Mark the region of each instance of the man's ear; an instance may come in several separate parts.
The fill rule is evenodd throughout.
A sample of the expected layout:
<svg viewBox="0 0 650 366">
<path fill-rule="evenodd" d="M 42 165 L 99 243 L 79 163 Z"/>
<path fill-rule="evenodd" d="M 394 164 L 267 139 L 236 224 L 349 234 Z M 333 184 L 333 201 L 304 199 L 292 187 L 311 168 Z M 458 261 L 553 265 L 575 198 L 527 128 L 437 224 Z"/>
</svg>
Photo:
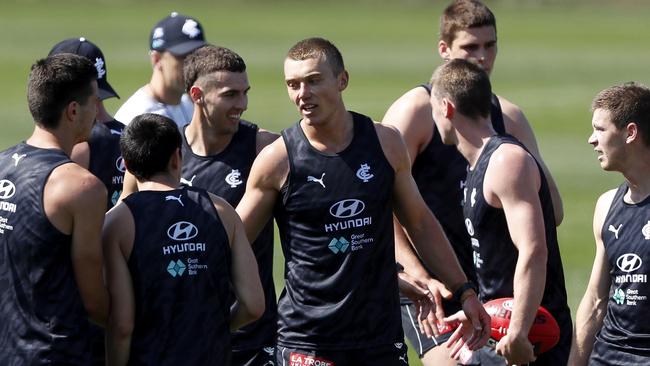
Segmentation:
<svg viewBox="0 0 650 366">
<path fill-rule="evenodd" d="M 156 68 L 158 65 L 162 55 L 162 53 L 158 51 L 150 51 L 150 61 L 153 68 Z"/>
<path fill-rule="evenodd" d="M 193 102 L 198 104 L 202 104 L 204 96 L 203 91 L 199 86 L 194 85 L 189 89 L 189 94 Z"/>
<path fill-rule="evenodd" d="M 342 91 L 346 89 L 348 85 L 349 79 L 349 75 L 347 71 L 345 70 L 341 72 L 341 73 L 339 76 L 339 91 Z"/>
<path fill-rule="evenodd" d="M 180 148 L 177 148 L 170 158 L 169 165 L 171 171 L 181 170 L 182 159 L 181 154 Z"/>
<path fill-rule="evenodd" d="M 66 121 L 74 121 L 76 118 L 79 112 L 79 107 L 80 107 L 79 103 L 75 101 L 70 101 L 66 106 L 63 111 L 63 116 Z"/>
<path fill-rule="evenodd" d="M 451 47 L 445 42 L 446 41 L 440 40 L 438 44 L 438 52 L 440 56 L 444 61 L 448 61 L 451 57 Z"/>
<path fill-rule="evenodd" d="M 446 118 L 451 120 L 454 117 L 455 113 L 455 106 L 451 100 L 447 98 L 443 98 L 442 101 L 443 107 L 443 111 Z"/>
<path fill-rule="evenodd" d="M 631 122 L 627 124 L 626 129 L 627 134 L 626 139 L 626 143 L 630 143 L 640 138 L 639 134 L 639 130 L 638 126 L 636 122 Z"/>
</svg>

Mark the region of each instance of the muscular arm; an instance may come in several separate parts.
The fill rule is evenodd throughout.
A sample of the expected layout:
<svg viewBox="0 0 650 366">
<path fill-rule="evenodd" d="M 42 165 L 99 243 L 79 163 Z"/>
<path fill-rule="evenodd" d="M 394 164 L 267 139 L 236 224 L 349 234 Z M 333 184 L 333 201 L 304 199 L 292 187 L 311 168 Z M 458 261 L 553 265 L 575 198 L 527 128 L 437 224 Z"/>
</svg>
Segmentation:
<svg viewBox="0 0 650 366">
<path fill-rule="evenodd" d="M 423 87 L 417 87 L 407 92 L 393 103 L 387 111 L 382 121 L 383 124 L 395 127 L 400 132 L 408 151 L 411 167 L 417 156 L 429 145 L 434 131 L 434 124 L 429 99 L 429 95 Z M 404 271 L 415 278 L 420 282 L 428 284 L 430 289 L 436 295 L 436 302 L 440 305 L 440 292 L 433 289 L 437 287 L 437 281 L 433 280 L 415 253 L 411 243 L 397 219 L 394 219 L 396 261 L 404 267 Z M 442 295 L 448 297 L 452 294 L 442 288 Z M 437 306 L 438 315 L 442 315 L 440 306 Z"/>
<path fill-rule="evenodd" d="M 243 224 L 234 209 L 222 199 L 212 195 L 213 201 L 221 220 L 225 227 L 230 241 L 231 253 L 231 281 L 237 300 L 237 304 L 231 312 L 230 329 L 233 331 L 261 317 L 264 311 L 264 297 L 256 260 L 246 235 Z"/>
<path fill-rule="evenodd" d="M 395 215 L 403 226 L 420 256 L 433 272 L 451 291 L 459 288 L 467 279 L 439 223 L 424 202 L 411 175 L 408 156 L 400 134 L 392 128 L 378 124 L 376 128 L 385 155 L 389 161 L 395 172 L 395 179 L 393 195 L 393 204 Z M 473 339 L 470 343 L 471 348 L 484 345 L 489 337 L 489 319 L 473 290 L 467 290 L 472 293 L 463 301 L 463 308 L 474 325 Z"/>
<path fill-rule="evenodd" d="M 47 217 L 58 230 L 72 236 L 71 257 L 77 285 L 85 307 L 91 320 L 101 325 L 105 324 L 108 311 L 108 298 L 102 275 L 103 258 L 101 244 L 101 232 L 106 206 L 106 190 L 103 184 L 89 172 L 76 164 L 64 164 L 54 169 L 47 182 L 44 191 L 44 206 Z"/>
<path fill-rule="evenodd" d="M 593 222 L 593 229 L 596 246 L 596 253 L 589 282 L 576 314 L 575 331 L 568 364 L 578 366 L 587 365 L 589 357 L 592 351 L 596 333 L 601 328 L 606 311 L 611 281 L 609 275 L 609 266 L 601 234 L 604 221 L 615 194 L 616 190 L 611 190 L 600 197 L 596 205 Z"/>
<path fill-rule="evenodd" d="M 282 139 L 278 139 L 262 150 L 252 165 L 247 184 L 245 193 L 241 200 L 237 206 L 236 210 L 243 222 L 248 240 L 253 243 L 264 226 L 272 216 L 274 204 L 279 195 L 280 188 L 287 176 L 289 169 L 288 155 L 284 143 Z"/>
<path fill-rule="evenodd" d="M 107 364 L 111 366 L 126 365 L 129 359 L 131 338 L 134 326 L 135 302 L 132 280 L 127 263 L 133 246 L 134 236 L 134 223 L 132 214 L 125 204 L 119 204 L 107 213 L 102 235 L 106 265 L 106 276 L 110 298 L 110 310 L 106 332 L 106 348 Z"/>
<path fill-rule="evenodd" d="M 534 358 L 532 346 L 526 337 L 534 321 L 537 310 L 541 302 L 544 290 L 546 274 L 547 252 L 543 214 L 538 194 L 540 183 L 539 171 L 532 157 L 517 145 L 503 144 L 495 151 L 489 163 L 484 182 L 484 193 L 486 200 L 491 206 L 503 208 L 511 238 L 518 252 L 518 258 L 513 279 L 514 295 L 514 306 L 508 334 L 497 346 L 497 351 L 504 355 L 511 363 L 519 364 L 529 362 Z"/>
<path fill-rule="evenodd" d="M 270 144 L 278 138 L 279 134 L 269 131 L 263 129 L 259 129 L 256 138 L 256 154 L 259 154 L 262 150 L 264 148 Z"/>
<path fill-rule="evenodd" d="M 554 209 L 554 215 L 557 227 L 563 220 L 563 205 L 559 191 L 556 183 L 548 168 L 542 158 L 536 140 L 534 133 L 527 119 L 519 107 L 518 107 L 504 98 L 499 97 L 499 101 L 501 105 L 504 118 L 504 122 L 507 133 L 511 134 L 524 144 L 530 152 L 536 159 L 542 168 L 548 184 Z"/>
</svg>

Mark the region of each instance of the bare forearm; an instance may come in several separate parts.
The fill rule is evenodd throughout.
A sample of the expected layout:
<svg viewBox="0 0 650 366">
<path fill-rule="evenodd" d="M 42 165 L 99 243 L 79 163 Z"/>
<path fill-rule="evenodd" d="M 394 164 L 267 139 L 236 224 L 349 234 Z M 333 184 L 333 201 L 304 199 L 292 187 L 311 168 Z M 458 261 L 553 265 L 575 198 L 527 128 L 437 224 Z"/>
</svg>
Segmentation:
<svg viewBox="0 0 650 366">
<path fill-rule="evenodd" d="M 446 285 L 449 290 L 453 291 L 467 281 L 467 279 L 450 244 L 443 231 L 438 221 L 434 219 L 434 224 L 429 225 L 421 230 L 414 231 L 412 236 L 413 244 L 424 263 L 434 274 L 439 279 Z"/>
<path fill-rule="evenodd" d="M 420 261 L 402 227 L 397 220 L 394 221 L 395 237 L 395 249 L 396 261 L 401 264 L 405 272 L 414 277 L 421 282 L 430 279 L 429 273 L 427 271 Z"/>
<path fill-rule="evenodd" d="M 542 300 L 545 285 L 546 271 L 546 250 L 537 250 L 528 252 L 520 252 L 515 271 L 513 283 L 514 291 L 514 304 L 512 317 L 508 332 L 527 336 L 535 318 L 537 310 Z"/>
<path fill-rule="evenodd" d="M 606 309 L 607 300 L 591 298 L 586 293 L 579 306 L 576 316 L 575 331 L 569 360 L 569 364 L 577 366 L 587 365 L 589 357 L 592 351 L 596 333 L 601 328 Z"/>
<path fill-rule="evenodd" d="M 120 366 L 127 365 L 130 352 L 131 334 L 121 334 L 109 323 L 107 328 L 106 337 L 106 361 L 108 366 Z"/>
<path fill-rule="evenodd" d="M 258 319 L 261 314 L 257 313 L 255 314 L 251 312 L 244 306 L 239 306 L 241 304 L 237 303 L 232 306 L 231 310 L 230 325 L 230 330 L 234 331 Z"/>
</svg>

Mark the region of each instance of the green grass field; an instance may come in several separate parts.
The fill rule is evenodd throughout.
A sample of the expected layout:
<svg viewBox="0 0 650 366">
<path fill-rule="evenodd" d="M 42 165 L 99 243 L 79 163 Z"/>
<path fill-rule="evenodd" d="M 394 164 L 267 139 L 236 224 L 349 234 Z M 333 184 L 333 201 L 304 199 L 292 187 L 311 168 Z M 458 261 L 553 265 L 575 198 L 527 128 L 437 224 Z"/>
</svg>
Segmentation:
<svg viewBox="0 0 650 366">
<path fill-rule="evenodd" d="M 385 1 L 273 2 L 251 1 L 229 2 L 197 0 L 191 2 L 103 0 L 77 1 L 5 1 L 0 2 L 0 109 L 2 113 L 0 150 L 28 137 L 33 126 L 26 104 L 26 81 L 30 66 L 37 58 L 45 56 L 53 44 L 65 38 L 82 35 L 101 46 L 107 59 L 108 79 L 124 100 L 149 79 L 148 34 L 153 24 L 173 10 L 196 16 L 203 24 L 209 42 L 235 49 L 247 62 L 251 86 L 249 109 L 243 117 L 277 132 L 294 122 L 298 115 L 288 98 L 283 84 L 282 63 L 285 51 L 299 39 L 316 35 L 331 39 L 341 50 L 352 79 L 345 94 L 348 108 L 365 113 L 379 121 L 393 100 L 418 83 L 426 81 L 439 61 L 435 48 L 439 13 L 446 2 L 415 0 L 396 2 Z M 504 1 L 490 3 L 498 19 L 499 53 L 492 78 L 495 91 L 522 107 L 535 130 L 542 154 L 558 183 L 564 202 L 565 218 L 559 232 L 571 309 L 575 312 L 589 275 L 594 251 L 591 224 L 593 207 L 599 194 L 623 181 L 620 175 L 602 172 L 587 141 L 590 131 L 589 102 L 598 91 L 613 84 L 633 80 L 649 84 L 650 48 L 646 45 L 650 31 L 650 6 L 639 1 L 632 5 L 611 5 L 607 2 L 593 3 L 582 1 L 569 5 L 543 1 Z M 282 256 L 277 254 L 276 269 L 277 283 L 282 283 Z M 122 101 L 114 99 L 107 101 L 108 110 L 114 113 Z M 420 365 L 411 352 L 411 365 Z"/>
</svg>

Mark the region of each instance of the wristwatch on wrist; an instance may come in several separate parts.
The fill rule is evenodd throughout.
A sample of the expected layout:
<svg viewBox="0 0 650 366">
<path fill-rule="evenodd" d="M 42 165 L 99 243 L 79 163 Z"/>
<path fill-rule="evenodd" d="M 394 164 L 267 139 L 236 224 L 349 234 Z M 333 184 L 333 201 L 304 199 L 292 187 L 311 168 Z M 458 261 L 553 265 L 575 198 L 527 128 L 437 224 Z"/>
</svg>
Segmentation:
<svg viewBox="0 0 650 366">
<path fill-rule="evenodd" d="M 453 296 L 454 300 L 455 300 L 462 303 L 463 298 L 461 298 L 464 292 L 470 289 L 473 290 L 478 296 L 478 288 L 473 282 L 469 281 L 462 285 L 457 289 L 454 291 Z"/>
</svg>

